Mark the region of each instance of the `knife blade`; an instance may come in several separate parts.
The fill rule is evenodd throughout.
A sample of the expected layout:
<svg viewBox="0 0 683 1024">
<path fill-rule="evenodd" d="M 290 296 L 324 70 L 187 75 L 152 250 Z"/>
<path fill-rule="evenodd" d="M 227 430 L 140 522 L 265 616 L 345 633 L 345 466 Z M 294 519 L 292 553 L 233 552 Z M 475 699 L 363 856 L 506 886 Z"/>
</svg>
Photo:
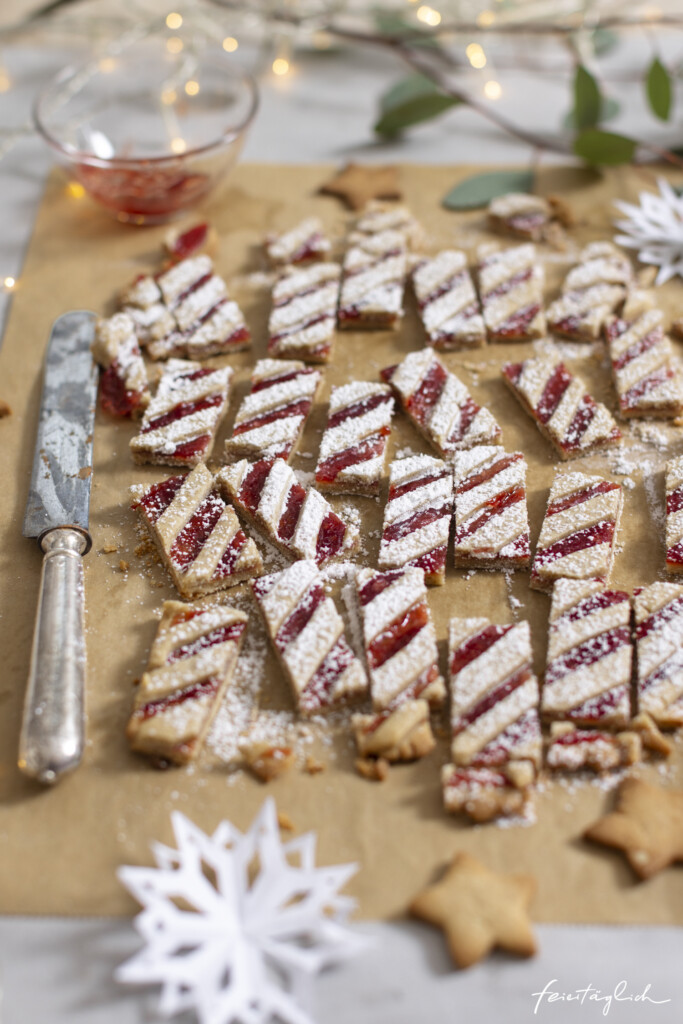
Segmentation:
<svg viewBox="0 0 683 1024">
<path fill-rule="evenodd" d="M 85 739 L 85 689 L 86 661 L 84 627 L 84 598 L 82 557 L 90 548 L 89 517 L 94 419 L 98 372 L 89 350 L 94 336 L 95 314 L 85 311 L 75 311 L 62 315 L 53 325 L 45 360 L 44 381 L 32 474 L 23 527 L 23 536 L 36 539 L 43 552 L 40 590 L 19 748 L 19 768 L 27 775 L 44 783 L 52 783 L 81 762 Z"/>
</svg>

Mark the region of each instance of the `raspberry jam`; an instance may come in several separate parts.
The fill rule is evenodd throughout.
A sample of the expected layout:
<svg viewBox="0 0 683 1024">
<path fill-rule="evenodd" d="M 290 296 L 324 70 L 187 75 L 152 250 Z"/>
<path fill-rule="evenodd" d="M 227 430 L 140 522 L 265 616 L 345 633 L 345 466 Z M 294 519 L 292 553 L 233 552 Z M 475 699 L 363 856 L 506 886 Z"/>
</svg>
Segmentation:
<svg viewBox="0 0 683 1024">
<path fill-rule="evenodd" d="M 152 222 L 161 222 L 176 213 L 198 202 L 211 188 L 211 180 L 206 174 L 188 173 L 183 167 L 183 161 L 167 167 L 160 167 L 154 162 L 141 160 L 136 167 L 99 167 L 82 164 L 76 166 L 75 171 L 77 177 L 88 193 L 97 201 L 125 219 L 142 219 Z"/>
<path fill-rule="evenodd" d="M 174 238 L 172 245 L 169 248 L 169 255 L 176 261 L 180 261 L 187 258 L 195 253 L 203 247 L 206 243 L 209 231 L 209 225 L 206 221 L 195 225 L 186 231 Z"/>
<path fill-rule="evenodd" d="M 383 454 L 386 443 L 386 437 L 390 432 L 388 428 L 384 428 L 379 433 L 366 438 L 357 445 L 346 449 L 321 462 L 316 471 L 316 482 L 332 483 L 343 470 L 355 465 L 372 459 Z"/>
<path fill-rule="evenodd" d="M 233 432 L 233 437 L 280 420 L 284 418 L 299 416 L 306 417 L 310 411 L 312 402 L 308 399 L 303 399 L 298 401 L 252 418 L 235 425 Z"/>
<path fill-rule="evenodd" d="M 327 429 L 334 428 L 349 419 L 358 417 L 363 415 L 382 405 L 389 403 L 393 401 L 392 397 L 388 394 L 384 393 L 371 395 L 359 401 L 344 407 L 335 412 L 330 415 L 327 424 Z"/>
<path fill-rule="evenodd" d="M 218 494 L 212 492 L 205 498 L 189 521 L 177 536 L 171 547 L 169 554 L 170 559 L 176 568 L 182 569 L 194 562 L 210 536 L 223 512 L 225 504 Z"/>
<path fill-rule="evenodd" d="M 276 646 L 281 651 L 299 636 L 313 616 L 316 610 L 325 599 L 325 592 L 322 583 L 316 583 L 308 590 L 298 604 L 294 612 L 285 621 L 279 629 L 275 639 Z"/>
<path fill-rule="evenodd" d="M 460 417 L 452 433 L 448 439 L 448 446 L 453 445 L 462 440 L 465 436 L 478 412 L 480 411 L 480 407 L 471 396 L 468 396 L 459 407 Z"/>
<path fill-rule="evenodd" d="M 513 626 L 490 625 L 477 633 L 454 651 L 451 660 L 450 671 L 453 676 L 461 671 L 469 664 L 483 654 L 510 630 Z"/>
<path fill-rule="evenodd" d="M 553 370 L 535 410 L 536 415 L 539 421 L 544 424 L 548 422 L 556 410 L 565 392 L 573 379 L 572 375 L 563 363 L 559 363 Z"/>
<path fill-rule="evenodd" d="M 346 531 L 346 527 L 342 520 L 333 512 L 329 512 L 322 521 L 317 538 L 315 560 L 319 566 L 328 559 L 335 556 L 343 546 Z"/>
<path fill-rule="evenodd" d="M 133 509 L 141 508 L 144 512 L 145 516 L 150 523 L 155 523 L 170 505 L 182 486 L 186 478 L 181 474 L 152 485 L 139 501 L 135 502 L 132 506 Z"/>
<path fill-rule="evenodd" d="M 272 463 L 266 460 L 262 460 L 252 465 L 246 475 L 241 485 L 238 496 L 239 501 L 247 511 L 253 514 L 258 507 L 265 482 L 271 470 Z"/>
<path fill-rule="evenodd" d="M 222 406 L 225 397 L 221 394 L 217 394 L 194 401 L 180 403 L 164 414 L 150 421 L 142 428 L 141 433 L 147 433 L 164 427 L 183 418 L 208 409 Z"/>
<path fill-rule="evenodd" d="M 368 663 L 371 669 L 377 669 L 411 642 L 429 621 L 429 611 L 425 602 L 421 602 L 411 608 L 399 619 L 395 621 L 385 630 L 379 633 L 369 646 L 367 651 Z"/>
<path fill-rule="evenodd" d="M 278 537 L 285 542 L 291 541 L 294 535 L 302 507 L 305 500 L 305 490 L 300 484 L 296 484 L 290 488 L 287 496 L 286 505 L 282 515 L 278 524 Z"/>
<path fill-rule="evenodd" d="M 231 641 L 238 641 L 246 628 L 246 623 L 238 622 L 223 626 L 201 636 L 196 639 L 173 650 L 166 660 L 166 664 L 171 664 L 194 656 L 204 650 L 217 645 Z"/>
<path fill-rule="evenodd" d="M 450 517 L 451 511 L 449 505 L 441 505 L 436 507 L 428 507 L 417 512 L 408 518 L 386 526 L 381 539 L 385 542 L 395 541 L 444 517 Z"/>
<path fill-rule="evenodd" d="M 564 497 L 549 503 L 546 512 L 546 516 L 554 515 L 587 501 L 600 494 L 608 493 L 611 491 L 619 490 L 619 485 L 608 481 L 601 481 L 598 483 L 590 486 L 580 491 L 572 493 Z"/>
<path fill-rule="evenodd" d="M 127 390 L 119 370 L 118 364 L 115 360 L 107 369 L 102 372 L 100 380 L 100 400 L 102 408 L 111 415 L 129 418 L 140 408 L 142 396 L 140 392 Z"/>
<path fill-rule="evenodd" d="M 406 408 L 419 424 L 424 425 L 429 421 L 430 415 L 441 395 L 447 380 L 447 372 L 439 362 L 434 361 L 416 390 L 406 401 Z"/>
<path fill-rule="evenodd" d="M 354 661 L 355 655 L 342 636 L 337 642 L 318 668 L 299 697 L 299 703 L 304 713 L 313 713 L 317 709 L 329 703 L 334 696 L 333 692 L 335 685 L 341 676 Z"/>
</svg>

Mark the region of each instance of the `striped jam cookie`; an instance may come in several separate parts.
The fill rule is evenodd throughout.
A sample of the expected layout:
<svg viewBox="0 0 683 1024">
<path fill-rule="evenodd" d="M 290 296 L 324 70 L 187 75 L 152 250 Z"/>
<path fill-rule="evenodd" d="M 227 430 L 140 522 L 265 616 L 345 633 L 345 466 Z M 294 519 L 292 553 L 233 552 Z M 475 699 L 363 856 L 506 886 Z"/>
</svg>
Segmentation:
<svg viewBox="0 0 683 1024">
<path fill-rule="evenodd" d="M 215 714 L 232 679 L 248 621 L 244 613 L 214 600 L 193 604 L 171 601 L 164 602 L 161 618 L 146 669 L 135 692 L 135 703 L 126 732 L 132 750 L 177 764 L 185 764 L 195 759 L 208 733 Z"/>
<path fill-rule="evenodd" d="M 613 378 L 621 416 L 625 418 L 641 417 L 678 418 L 683 411 L 683 383 L 673 361 L 673 351 L 669 339 L 664 335 L 662 314 L 659 310 L 651 309 L 643 312 L 633 320 L 613 318 L 606 324 L 605 331 Z"/>
<path fill-rule="evenodd" d="M 197 362 L 170 359 L 165 366 L 156 392 L 145 411 L 139 434 L 131 440 L 129 446 L 135 464 L 160 464 L 191 467 L 205 461 L 210 452 L 218 429 L 227 409 L 230 383 L 234 372 L 228 367 L 217 369 L 204 368 Z"/>
<path fill-rule="evenodd" d="M 320 261 L 326 259 L 330 252 L 331 244 L 324 234 L 321 221 L 315 217 L 310 217 L 303 220 L 293 228 L 280 234 L 269 234 L 265 241 L 265 252 L 269 264 L 274 267 Z"/>
<path fill-rule="evenodd" d="M 479 348 L 486 342 L 486 333 L 479 303 L 468 267 L 465 253 L 457 250 L 444 250 L 435 256 L 418 264 L 412 275 L 413 286 L 428 343 L 438 350 Z"/>
<path fill-rule="evenodd" d="M 306 366 L 303 362 L 269 359 L 264 359 L 257 362 L 252 373 L 250 393 L 243 399 L 236 416 L 232 437 L 225 442 L 226 461 L 233 462 L 243 458 L 254 460 L 265 458 L 289 459 L 300 438 L 322 378 L 321 372 Z"/>
<path fill-rule="evenodd" d="M 503 379 L 523 407 L 532 418 L 541 432 L 565 460 L 582 455 L 594 450 L 620 444 L 622 436 L 613 417 L 604 405 L 595 401 L 587 392 L 582 381 L 573 375 L 555 352 L 529 358 L 523 362 L 505 364 L 502 369 Z"/>
<path fill-rule="evenodd" d="M 244 534 L 234 511 L 221 497 L 216 481 L 206 467 L 200 464 L 187 475 L 174 476 L 146 488 L 139 484 L 131 489 L 134 499 L 132 506 L 146 526 L 177 589 L 183 597 L 194 598 L 231 586 L 260 574 L 263 567 L 261 557 L 253 540 Z"/>
<path fill-rule="evenodd" d="M 451 468 L 442 461 L 427 455 L 418 455 L 396 460 L 390 466 L 389 491 L 384 517 L 378 564 L 383 569 L 413 566 L 423 570 L 427 583 L 439 585 L 444 584 L 449 533 L 453 507 L 453 478 Z"/>
<path fill-rule="evenodd" d="M 637 659 L 637 688 L 638 710 L 649 714 L 659 727 L 674 728 L 683 725 L 683 586 L 671 583 L 657 582 L 634 591 L 635 637 Z"/>
<path fill-rule="evenodd" d="M 568 721 L 578 726 L 614 729 L 624 729 L 631 717 L 631 699 L 630 695 L 632 652 L 630 621 L 631 609 L 629 595 L 623 591 L 605 590 L 599 580 L 563 580 L 555 582 L 551 604 L 548 639 L 547 665 L 541 701 L 541 714 L 544 719 Z"/>
<path fill-rule="evenodd" d="M 92 347 L 93 358 L 102 368 L 99 389 L 100 402 L 103 409 L 115 416 L 132 417 L 141 415 L 150 401 L 150 393 L 146 371 L 137 338 L 133 320 L 125 313 L 119 313 L 110 318 L 98 320 Z"/>
<path fill-rule="evenodd" d="M 531 243 L 501 250 L 487 244 L 479 248 L 477 255 L 479 292 L 482 305 L 484 322 L 491 342 L 524 341 L 542 337 L 546 334 L 546 323 L 543 308 L 543 296 L 544 274 L 542 267 L 537 263 L 535 248 Z"/>
<path fill-rule="evenodd" d="M 290 267 L 285 269 L 273 288 L 272 295 L 272 308 L 269 320 L 268 355 L 279 358 L 295 358 L 316 363 L 329 362 L 332 352 L 341 269 L 337 263 L 317 263 L 305 268 Z"/>
<path fill-rule="evenodd" d="M 530 587 L 550 592 L 555 581 L 565 577 L 577 580 L 599 579 L 603 584 L 608 580 L 613 563 L 615 541 L 623 504 L 623 492 L 620 485 L 596 476 L 566 471 L 557 474 L 552 485 L 532 567 Z"/>
<path fill-rule="evenodd" d="M 365 495 L 378 495 L 386 461 L 386 447 L 391 428 L 391 422 L 394 409 L 394 399 L 390 388 L 386 385 L 370 382 L 355 381 L 332 389 L 327 423 L 321 442 L 315 481 L 320 490 L 330 493 L 349 493 Z"/>
<path fill-rule="evenodd" d="M 353 725 L 359 751 L 364 756 L 381 756 L 390 761 L 410 760 L 423 756 L 433 749 L 434 743 L 429 720 L 429 704 L 442 705 L 446 694 L 444 682 L 439 672 L 436 636 L 428 604 L 423 572 L 416 567 L 386 572 L 362 569 L 357 574 L 357 591 L 363 626 L 363 635 L 374 714 L 354 716 Z"/>
<path fill-rule="evenodd" d="M 521 452 L 507 453 L 503 447 L 482 445 L 456 454 L 453 461 L 455 492 L 455 526 L 454 559 L 456 567 L 521 569 L 528 567 L 531 558 L 526 493 L 526 478 L 527 464 Z"/>
<path fill-rule="evenodd" d="M 496 443 L 501 437 L 500 427 L 490 412 L 475 401 L 464 384 L 453 374 L 449 372 L 430 347 L 421 351 L 410 353 L 402 362 L 381 371 L 382 379 L 391 385 L 404 410 L 416 427 L 443 457 L 448 457 L 457 451 L 470 448 L 475 445 Z"/>
<path fill-rule="evenodd" d="M 547 316 L 549 331 L 575 341 L 592 341 L 599 338 L 606 321 L 622 304 L 633 281 L 633 271 L 629 259 L 611 242 L 591 242 L 580 254 L 578 263 L 569 272 L 562 286 L 562 295 L 548 307 Z"/>
<path fill-rule="evenodd" d="M 299 483 L 293 470 L 281 459 L 269 459 L 251 463 L 244 460 L 223 468 L 217 475 L 216 482 L 227 500 L 231 501 L 247 520 L 263 531 L 273 544 L 290 557 L 310 559 L 321 565 L 333 558 L 348 554 L 357 547 L 359 538 L 357 529 L 344 522 L 332 509 L 325 497 L 312 487 L 307 490 Z"/>
<path fill-rule="evenodd" d="M 266 626 L 271 642 L 290 685 L 299 710 L 305 716 L 327 711 L 363 695 L 368 688 L 365 670 L 345 639 L 343 621 L 330 597 L 326 595 L 322 578 L 315 561 L 307 559 L 295 562 L 284 570 L 253 581 L 252 589 Z"/>
</svg>

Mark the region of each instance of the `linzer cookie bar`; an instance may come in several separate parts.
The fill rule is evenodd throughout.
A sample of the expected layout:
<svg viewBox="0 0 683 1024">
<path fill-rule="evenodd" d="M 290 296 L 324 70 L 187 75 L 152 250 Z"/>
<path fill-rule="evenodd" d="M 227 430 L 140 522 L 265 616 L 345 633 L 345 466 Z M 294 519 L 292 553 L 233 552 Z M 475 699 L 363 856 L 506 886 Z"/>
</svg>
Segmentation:
<svg viewBox="0 0 683 1024">
<path fill-rule="evenodd" d="M 299 483 L 293 470 L 281 459 L 269 459 L 251 463 L 244 460 L 223 468 L 216 477 L 216 482 L 224 494 L 249 521 L 264 531 L 271 542 L 290 557 L 311 559 L 321 566 L 329 560 L 349 553 L 357 547 L 359 538 L 357 529 L 344 522 L 333 510 L 322 494 L 312 487 L 307 490 Z"/>
<path fill-rule="evenodd" d="M 541 714 L 544 719 L 569 721 L 579 726 L 623 729 L 631 717 L 630 683 L 631 679 L 632 651 L 630 622 L 631 610 L 629 595 L 623 591 L 605 590 L 600 580 L 563 580 L 557 581 L 553 589 L 549 624 L 547 665 L 541 703 Z"/>
<path fill-rule="evenodd" d="M 156 392 L 145 412 L 139 434 L 130 440 L 130 450 L 135 464 L 164 464 L 190 467 L 205 461 L 210 452 L 219 425 L 227 409 L 230 382 L 233 375 L 232 368 L 215 369 L 203 368 L 198 362 L 171 360 L 165 366 Z"/>
<path fill-rule="evenodd" d="M 507 453 L 502 446 L 481 446 L 455 454 L 453 462 L 455 490 L 455 567 L 526 569 L 530 561 L 529 527 L 526 494 L 526 462 L 521 452 Z"/>
<path fill-rule="evenodd" d="M 264 359 L 258 361 L 252 373 L 250 394 L 245 397 L 237 413 L 232 436 L 225 444 L 225 455 L 228 462 L 242 459 L 280 458 L 288 460 L 299 440 L 322 378 L 321 372 L 307 367 L 303 362 Z"/>
<path fill-rule="evenodd" d="M 671 583 L 657 582 L 634 592 L 635 634 L 637 661 L 637 699 L 639 712 L 647 712 L 659 727 L 674 728 L 683 725 L 683 586 Z"/>
<path fill-rule="evenodd" d="M 502 233 L 533 241 L 541 241 L 553 217 L 553 211 L 549 202 L 543 197 L 526 193 L 509 193 L 495 198 L 490 202 L 487 213 L 487 218 L 491 228 Z"/>
<path fill-rule="evenodd" d="M 363 242 L 363 237 L 372 236 L 391 230 L 401 236 L 404 245 L 409 249 L 418 249 L 423 240 L 423 232 L 420 224 L 406 206 L 399 204 L 386 202 L 379 200 L 372 200 L 366 204 L 365 208 L 356 219 L 354 223 L 354 228 L 349 237 L 350 242 Z"/>
<path fill-rule="evenodd" d="M 579 729 L 571 722 L 552 722 L 550 730 L 550 737 L 547 745 L 545 762 L 547 767 L 556 771 L 575 771 L 587 769 L 599 772 L 604 772 L 632 765 L 642 759 L 642 739 L 636 732 L 626 731 L 616 733 L 601 731 L 594 729 Z"/>
<path fill-rule="evenodd" d="M 228 298 L 225 282 L 214 273 L 212 261 L 206 254 L 181 260 L 156 278 L 164 303 L 174 317 L 176 328 L 160 340 L 150 341 L 145 348 L 152 360 L 180 355 L 201 359 L 245 348 L 250 345 L 250 335 L 238 304 Z"/>
<path fill-rule="evenodd" d="M 93 356 L 102 368 L 99 390 L 100 400 L 103 409 L 115 416 L 130 417 L 140 415 L 149 402 L 150 394 L 146 371 L 137 339 L 133 320 L 125 313 L 119 313 L 108 319 L 100 319 L 97 323 L 92 350 Z"/>
<path fill-rule="evenodd" d="M 429 720 L 428 705 L 442 705 L 446 695 L 444 682 L 439 673 L 436 636 L 428 604 L 423 572 L 416 568 L 385 572 L 361 569 L 357 577 L 358 598 L 363 622 L 363 634 L 374 714 L 354 716 L 353 725 L 359 750 L 362 755 L 382 756 L 391 761 L 415 759 L 428 753 L 434 746 Z"/>
<path fill-rule="evenodd" d="M 382 379 L 391 385 L 406 413 L 426 439 L 445 457 L 451 456 L 454 452 L 481 444 L 492 444 L 500 439 L 501 429 L 490 412 L 477 404 L 462 381 L 447 370 L 439 358 L 430 348 L 406 355 L 402 363 L 381 370 Z"/>
<path fill-rule="evenodd" d="M 292 689 L 299 711 L 306 716 L 323 712 L 363 695 L 367 689 L 367 678 L 363 667 L 345 639 L 343 621 L 330 597 L 326 596 L 322 578 L 315 561 L 302 559 L 284 570 L 261 578 L 252 584 L 253 592 L 262 615 L 271 641 Z"/>
<path fill-rule="evenodd" d="M 510 625 L 495 625 L 485 618 L 452 618 L 449 629 L 449 663 L 451 706 L 451 755 L 455 765 L 493 768 L 515 761 L 529 762 L 536 769 L 540 766 L 542 743 L 538 711 L 540 687 L 532 668 L 530 626 L 526 621 Z"/>
<path fill-rule="evenodd" d="M 582 381 L 574 376 L 555 353 L 534 356 L 521 363 L 507 363 L 502 368 L 503 379 L 523 407 L 533 419 L 541 432 L 554 446 L 563 459 L 569 459 L 597 449 L 620 444 L 623 439 L 614 419 L 604 405 L 595 401 L 587 392 Z"/>
<path fill-rule="evenodd" d="M 137 337 L 141 346 L 145 347 L 152 342 L 160 342 L 175 331 L 176 325 L 174 317 L 164 303 L 160 289 L 151 275 L 141 275 L 129 286 L 122 291 L 120 297 L 123 312 L 129 315 L 134 323 Z"/>
<path fill-rule="evenodd" d="M 676 418 L 683 412 L 683 383 L 673 364 L 673 353 L 671 344 L 664 334 L 662 314 L 657 310 L 651 309 L 643 312 L 633 320 L 614 318 L 607 323 L 605 329 L 614 383 L 621 415 L 626 418 L 639 417 Z"/>
<path fill-rule="evenodd" d="M 195 759 L 208 733 L 212 721 L 233 676 L 248 620 L 245 614 L 227 605 L 208 601 L 194 604 L 166 601 L 146 669 L 136 690 L 134 708 L 126 731 L 129 744 L 133 750 L 177 764 L 185 764 Z"/>
<path fill-rule="evenodd" d="M 666 464 L 665 482 L 666 496 L 665 540 L 666 552 L 666 568 L 669 572 L 678 574 L 683 572 L 683 455 L 669 460 Z"/>
<path fill-rule="evenodd" d="M 268 354 L 274 357 L 293 357 L 316 363 L 328 362 L 332 352 L 341 269 L 337 263 L 319 263 L 305 268 L 287 268 L 276 283 L 272 293 L 272 307 L 268 328 L 269 333 Z"/>
<path fill-rule="evenodd" d="M 466 254 L 457 250 L 444 250 L 434 257 L 421 262 L 413 272 L 412 280 L 421 318 L 429 344 L 438 350 L 478 348 L 486 342 L 486 332 L 478 300 L 467 264 Z"/>
<path fill-rule="evenodd" d="M 328 419 L 321 443 L 315 481 L 320 490 L 332 493 L 349 493 L 365 495 L 378 495 L 386 461 L 386 445 L 391 429 L 391 423 L 394 407 L 394 399 L 389 386 L 370 382 L 355 381 L 332 389 Z"/>
<path fill-rule="evenodd" d="M 504 250 L 500 250 L 488 244 L 480 247 L 477 254 L 479 291 L 482 304 L 484 321 L 490 342 L 523 341 L 543 337 L 546 332 L 546 323 L 543 311 L 543 296 L 544 274 L 542 267 L 536 262 L 536 252 L 532 243 Z"/>
<path fill-rule="evenodd" d="M 204 465 L 198 465 L 187 475 L 174 476 L 146 488 L 138 485 L 132 489 L 134 497 L 132 508 L 137 511 L 156 544 L 163 561 L 179 593 L 185 598 L 195 598 L 258 576 L 263 570 L 262 560 L 254 541 L 242 532 L 235 511 L 223 501 L 212 475 Z"/>
<path fill-rule="evenodd" d="M 554 333 L 576 341 L 592 341 L 598 338 L 607 319 L 621 306 L 633 281 L 633 271 L 629 259 L 609 241 L 591 243 L 580 254 L 579 263 L 570 270 L 563 284 L 561 296 L 550 305 L 547 311 L 548 328 Z"/>
<path fill-rule="evenodd" d="M 321 222 L 317 217 L 311 217 L 303 220 L 293 228 L 281 234 L 271 234 L 266 237 L 265 244 L 266 256 L 271 266 L 279 267 L 323 260 L 327 258 L 331 248 L 329 240 L 325 237 Z"/>
<path fill-rule="evenodd" d="M 338 310 L 338 324 L 340 329 L 386 329 L 398 327 L 403 315 L 403 294 L 407 268 L 407 252 L 405 238 L 400 232 L 387 230 L 356 237 L 346 252 L 343 265 L 343 277 Z"/>
<path fill-rule="evenodd" d="M 413 566 L 423 570 L 427 583 L 439 585 L 444 584 L 448 541 L 453 505 L 453 478 L 451 468 L 441 460 L 425 455 L 417 455 L 395 461 L 391 464 L 388 499 L 385 508 L 378 563 L 380 568 L 389 569 Z"/>
<path fill-rule="evenodd" d="M 530 587 L 550 592 L 555 581 L 564 578 L 579 580 L 598 579 L 604 584 L 609 577 L 613 563 L 615 541 L 623 504 L 623 493 L 620 485 L 599 477 L 576 472 L 562 472 L 557 474 L 550 489 L 549 497 L 532 567 Z"/>
<path fill-rule="evenodd" d="M 528 762 L 511 762 L 498 768 L 479 767 L 475 768 L 444 764 L 441 771 L 441 780 L 445 810 L 451 813 L 463 813 L 479 824 L 500 817 L 528 817 L 532 809 L 533 783 L 536 769 Z"/>
</svg>

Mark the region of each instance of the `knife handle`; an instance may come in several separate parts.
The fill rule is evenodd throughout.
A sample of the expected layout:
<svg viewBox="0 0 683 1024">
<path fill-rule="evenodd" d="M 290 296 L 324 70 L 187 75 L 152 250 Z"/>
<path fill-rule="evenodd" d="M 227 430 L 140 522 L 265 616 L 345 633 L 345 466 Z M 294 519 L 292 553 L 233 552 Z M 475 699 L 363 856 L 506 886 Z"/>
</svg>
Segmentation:
<svg viewBox="0 0 683 1024">
<path fill-rule="evenodd" d="M 77 767 L 83 755 L 85 736 L 85 716 L 84 703 L 86 664 L 84 625 L 84 596 L 82 556 L 89 546 L 87 535 L 75 529 L 63 527 L 51 530 L 41 538 L 40 544 L 44 553 L 39 600 L 34 632 L 29 675 L 20 740 L 19 767 L 24 774 L 43 783 L 52 784 L 64 773 Z"/>
</svg>

